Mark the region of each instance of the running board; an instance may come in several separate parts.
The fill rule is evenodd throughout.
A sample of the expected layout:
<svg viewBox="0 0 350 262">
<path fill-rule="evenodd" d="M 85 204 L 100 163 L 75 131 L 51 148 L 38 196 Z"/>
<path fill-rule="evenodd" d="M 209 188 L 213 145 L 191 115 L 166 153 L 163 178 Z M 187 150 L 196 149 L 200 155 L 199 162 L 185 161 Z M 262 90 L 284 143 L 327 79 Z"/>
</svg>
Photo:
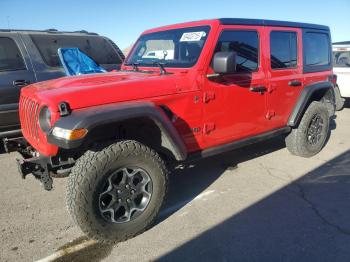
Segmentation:
<svg viewBox="0 0 350 262">
<path fill-rule="evenodd" d="M 199 158 L 204 158 L 223 153 L 237 149 L 246 146 L 276 137 L 289 132 L 291 131 L 291 127 L 287 126 L 289 127 L 286 127 L 274 130 L 261 134 L 251 137 L 236 141 L 226 144 L 209 148 L 202 151 L 198 153 L 195 153 L 191 156 L 190 156 L 188 160 L 193 160 Z"/>
</svg>

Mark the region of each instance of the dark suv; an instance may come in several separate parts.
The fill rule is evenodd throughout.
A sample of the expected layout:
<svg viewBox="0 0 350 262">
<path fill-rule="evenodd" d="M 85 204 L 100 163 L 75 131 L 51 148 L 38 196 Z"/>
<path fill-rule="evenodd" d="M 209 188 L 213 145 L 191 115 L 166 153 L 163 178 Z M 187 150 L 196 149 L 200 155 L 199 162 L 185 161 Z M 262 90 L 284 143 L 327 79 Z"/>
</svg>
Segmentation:
<svg viewBox="0 0 350 262">
<path fill-rule="evenodd" d="M 198 157 L 207 157 L 276 136 L 284 135 L 287 147 L 292 154 L 304 157 L 312 157 L 322 150 L 330 133 L 330 122 L 335 110 L 334 83 L 330 32 L 327 26 L 280 21 L 237 19 L 217 19 L 172 25 L 145 31 L 136 42 L 119 72 L 68 77 L 34 84 L 23 89 L 21 93 L 20 114 L 23 135 L 30 144 L 22 144 L 20 151 L 25 158 L 18 162 L 23 177 L 31 173 L 42 182 L 46 189 L 52 189 L 52 174 L 68 174 L 67 206 L 74 220 L 87 235 L 100 241 L 121 241 L 143 232 L 155 219 L 166 195 L 169 163 L 179 163 Z"/>
<path fill-rule="evenodd" d="M 125 57 L 117 45 L 107 38 L 94 33 L 90 33 L 85 31 L 73 32 L 63 32 L 52 29 L 45 31 L 2 30 L 0 30 L 0 139 L 6 137 L 16 136 L 20 134 L 20 127 L 18 113 L 18 105 L 20 92 L 21 88 L 29 84 L 50 79 L 61 77 L 65 75 L 63 68 L 61 66 L 57 52 L 58 48 L 63 47 L 78 47 L 106 69 L 106 70 L 119 69 Z"/>
</svg>

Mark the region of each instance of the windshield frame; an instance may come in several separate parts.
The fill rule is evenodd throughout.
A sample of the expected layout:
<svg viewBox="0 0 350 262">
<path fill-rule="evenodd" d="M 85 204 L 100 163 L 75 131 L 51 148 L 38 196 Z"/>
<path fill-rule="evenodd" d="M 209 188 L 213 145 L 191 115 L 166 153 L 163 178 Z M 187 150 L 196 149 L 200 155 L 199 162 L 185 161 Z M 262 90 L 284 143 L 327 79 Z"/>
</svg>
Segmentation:
<svg viewBox="0 0 350 262">
<path fill-rule="evenodd" d="M 139 67 L 149 67 L 153 68 L 158 67 L 158 63 L 162 63 L 164 67 L 169 68 L 191 68 L 197 65 L 208 41 L 209 35 L 212 29 L 210 25 L 197 25 L 199 26 L 182 27 L 164 30 L 147 33 L 140 36 L 133 46 L 131 51 L 125 60 L 123 66 L 132 66 L 136 64 L 138 68 Z M 146 41 L 153 40 L 157 40 L 156 36 L 160 36 L 163 34 L 169 34 L 173 32 L 182 35 L 185 33 L 198 32 L 198 31 L 205 32 L 205 35 L 201 37 L 206 39 L 201 39 L 201 44 L 200 49 L 197 56 L 195 60 L 186 63 L 182 62 L 170 62 L 176 59 L 160 59 L 156 58 L 152 60 L 146 57 L 147 61 L 133 59 L 138 51 L 142 48 L 142 41 Z M 145 55 L 153 51 L 160 51 L 158 50 L 147 50 L 141 55 Z M 187 42 L 181 41 L 179 37 L 176 44 L 181 42 L 185 43 Z M 199 41 L 188 41 L 187 43 L 194 43 Z M 174 57 L 176 51 L 173 51 Z M 169 39 L 163 39 L 166 40 L 171 40 Z"/>
</svg>

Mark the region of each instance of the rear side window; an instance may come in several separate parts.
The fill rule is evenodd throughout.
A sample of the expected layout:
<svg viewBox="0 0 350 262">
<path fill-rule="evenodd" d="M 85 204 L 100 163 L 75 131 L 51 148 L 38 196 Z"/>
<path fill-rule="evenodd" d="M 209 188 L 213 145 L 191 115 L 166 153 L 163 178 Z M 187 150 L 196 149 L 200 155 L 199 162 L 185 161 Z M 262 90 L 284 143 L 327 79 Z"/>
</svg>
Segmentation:
<svg viewBox="0 0 350 262">
<path fill-rule="evenodd" d="M 116 51 L 108 40 L 102 37 L 96 36 L 83 36 L 61 35 L 49 35 L 31 34 L 31 38 L 38 49 L 45 63 L 49 66 L 53 67 L 57 67 L 61 66 L 57 52 L 59 48 L 63 47 L 67 48 L 72 47 L 76 47 L 85 53 L 95 61 L 99 64 L 121 64 L 122 62 Z"/>
<path fill-rule="evenodd" d="M 304 55 L 304 64 L 309 72 L 321 71 L 330 69 L 331 62 L 330 45 L 330 39 L 328 33 L 310 32 L 304 33 L 303 41 L 304 51 L 303 49 Z"/>
<path fill-rule="evenodd" d="M 232 51 L 236 52 L 237 56 L 237 60 L 236 61 L 237 65 L 236 72 L 249 72 L 256 71 L 258 67 L 259 59 L 259 42 L 258 33 L 255 31 L 245 31 L 232 30 L 228 31 L 224 31 L 221 35 L 218 42 L 216 47 L 215 52 L 226 51 Z"/>
<path fill-rule="evenodd" d="M 16 44 L 12 39 L 5 37 L 0 37 L 0 71 L 22 70 L 26 69 L 23 58 Z"/>
<path fill-rule="evenodd" d="M 272 31 L 270 35 L 270 51 L 271 69 L 280 69 L 295 68 L 297 65 L 297 36 L 296 32 L 292 32 Z"/>
</svg>

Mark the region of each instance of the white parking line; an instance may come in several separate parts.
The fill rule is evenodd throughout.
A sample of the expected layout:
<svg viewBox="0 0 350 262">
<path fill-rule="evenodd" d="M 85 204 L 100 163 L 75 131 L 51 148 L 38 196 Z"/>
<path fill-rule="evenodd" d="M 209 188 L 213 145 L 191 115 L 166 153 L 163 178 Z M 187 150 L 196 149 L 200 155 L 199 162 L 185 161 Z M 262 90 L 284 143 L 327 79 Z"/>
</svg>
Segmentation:
<svg viewBox="0 0 350 262">
<path fill-rule="evenodd" d="M 97 243 L 95 240 L 88 240 L 81 243 L 80 243 L 76 245 L 65 248 L 54 253 L 46 257 L 36 261 L 37 262 L 51 262 L 57 259 L 76 252 L 88 247 Z"/>
<path fill-rule="evenodd" d="M 42 259 L 35 261 L 38 262 L 51 262 L 66 255 L 74 253 L 90 246 L 97 243 L 95 240 L 88 240 L 84 242 L 73 246 L 71 246 L 66 248 L 58 251 Z M 208 196 L 215 192 L 215 190 L 208 190 L 203 192 L 193 199 L 193 201 L 204 200 Z M 181 215 L 186 215 L 187 212 L 183 214 Z"/>
<path fill-rule="evenodd" d="M 215 190 L 208 190 L 206 191 L 205 191 L 194 198 L 193 201 L 199 200 L 215 192 Z"/>
</svg>

